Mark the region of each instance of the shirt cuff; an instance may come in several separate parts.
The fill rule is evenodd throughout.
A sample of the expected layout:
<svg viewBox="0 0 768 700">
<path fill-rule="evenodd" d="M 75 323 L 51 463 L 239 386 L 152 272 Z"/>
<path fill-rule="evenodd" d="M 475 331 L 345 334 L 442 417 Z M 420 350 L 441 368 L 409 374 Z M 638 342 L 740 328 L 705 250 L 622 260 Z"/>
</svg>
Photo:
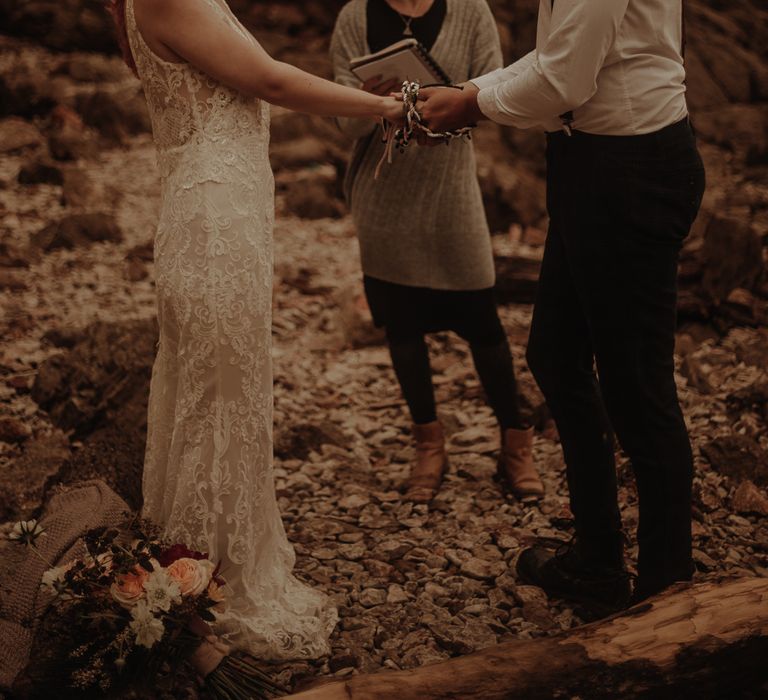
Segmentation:
<svg viewBox="0 0 768 700">
<path fill-rule="evenodd" d="M 556 117 L 538 118 L 532 115 L 527 116 L 510 114 L 509 110 L 500 105 L 497 85 L 479 90 L 476 97 L 478 106 L 483 115 L 492 121 L 502 125 L 525 129 L 538 126 L 548 132 L 560 130 L 561 126 L 560 120 Z"/>
<path fill-rule="evenodd" d="M 495 122 L 503 124 L 510 124 L 505 118 L 505 116 L 499 108 L 497 103 L 496 92 L 492 87 L 482 87 L 478 93 L 476 98 L 479 109 L 487 118 Z"/>
<path fill-rule="evenodd" d="M 499 83 L 500 81 L 500 74 L 504 72 L 504 68 L 499 68 L 489 73 L 470 79 L 470 82 L 476 86 L 480 90 L 486 89 Z"/>
</svg>

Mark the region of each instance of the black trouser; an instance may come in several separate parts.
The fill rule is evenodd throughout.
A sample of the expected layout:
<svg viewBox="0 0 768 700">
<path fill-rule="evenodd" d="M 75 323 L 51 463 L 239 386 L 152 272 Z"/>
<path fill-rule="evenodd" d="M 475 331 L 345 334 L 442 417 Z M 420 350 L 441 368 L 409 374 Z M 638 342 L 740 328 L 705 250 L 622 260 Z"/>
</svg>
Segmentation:
<svg viewBox="0 0 768 700">
<path fill-rule="evenodd" d="M 692 452 L 674 384 L 673 366 L 678 252 L 698 211 L 704 187 L 704 170 L 687 120 L 652 134 L 628 137 L 550 134 L 547 147 L 549 228 L 527 357 L 558 426 L 566 462 L 571 504 L 581 550 L 606 564 L 618 563 L 622 551 L 612 427 L 633 464 L 639 495 L 639 589 L 649 593 L 692 576 L 691 523 Z"/>
</svg>

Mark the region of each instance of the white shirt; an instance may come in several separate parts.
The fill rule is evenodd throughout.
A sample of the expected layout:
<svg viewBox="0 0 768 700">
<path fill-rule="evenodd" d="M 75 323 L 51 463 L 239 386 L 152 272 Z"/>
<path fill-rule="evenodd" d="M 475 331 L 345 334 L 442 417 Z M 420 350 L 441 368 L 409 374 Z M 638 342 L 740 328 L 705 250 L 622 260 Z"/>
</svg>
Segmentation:
<svg viewBox="0 0 768 700">
<path fill-rule="evenodd" d="M 652 132 L 683 119 L 688 114 L 685 97 L 685 72 L 681 55 L 682 29 L 682 0 L 554 0 L 540 0 L 537 33 L 537 48 L 512 65 L 471 80 L 480 90 L 477 97 L 480 110 L 491 120 L 520 128 L 541 127 L 551 132 L 562 127 L 559 115 L 574 110 L 572 128 L 589 133 L 613 135 L 634 135 Z"/>
</svg>

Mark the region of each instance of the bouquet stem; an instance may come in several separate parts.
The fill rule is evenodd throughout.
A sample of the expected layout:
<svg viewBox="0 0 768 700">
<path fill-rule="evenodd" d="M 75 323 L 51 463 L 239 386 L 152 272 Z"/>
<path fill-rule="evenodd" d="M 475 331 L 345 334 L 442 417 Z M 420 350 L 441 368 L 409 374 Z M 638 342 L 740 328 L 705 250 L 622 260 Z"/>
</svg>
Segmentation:
<svg viewBox="0 0 768 700">
<path fill-rule="evenodd" d="M 243 652 L 233 652 L 225 657 L 221 662 L 205 679 L 204 685 L 213 698 L 224 700 L 267 700 L 287 695 L 287 690 L 276 684 L 272 679 L 259 669 L 254 658 Z"/>
</svg>

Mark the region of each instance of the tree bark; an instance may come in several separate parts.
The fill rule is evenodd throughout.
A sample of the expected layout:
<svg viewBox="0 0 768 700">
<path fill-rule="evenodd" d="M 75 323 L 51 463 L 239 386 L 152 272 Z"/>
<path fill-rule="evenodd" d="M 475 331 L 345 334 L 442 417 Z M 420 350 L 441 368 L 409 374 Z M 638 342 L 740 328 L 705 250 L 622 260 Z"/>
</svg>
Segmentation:
<svg viewBox="0 0 768 700">
<path fill-rule="evenodd" d="M 516 699 L 535 700 L 541 698 L 678 698 L 751 697 L 738 694 L 753 691 L 757 697 L 768 689 L 768 579 L 756 578 L 678 586 L 621 614 L 547 638 L 514 641 L 451 660 L 410 670 L 357 676 L 292 695 L 295 700 L 379 700 Z"/>
</svg>

